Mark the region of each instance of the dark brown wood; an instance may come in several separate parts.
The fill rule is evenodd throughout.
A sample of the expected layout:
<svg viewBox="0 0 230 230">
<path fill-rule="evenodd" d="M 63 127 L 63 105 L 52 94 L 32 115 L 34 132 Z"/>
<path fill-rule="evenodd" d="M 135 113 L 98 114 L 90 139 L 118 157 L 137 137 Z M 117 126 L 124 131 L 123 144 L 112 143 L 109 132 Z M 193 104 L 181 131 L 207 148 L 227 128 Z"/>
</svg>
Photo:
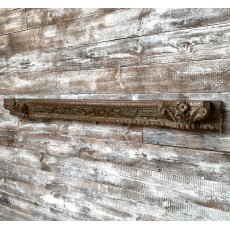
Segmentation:
<svg viewBox="0 0 230 230">
<path fill-rule="evenodd" d="M 53 119 L 58 120 L 73 120 L 95 122 L 99 122 L 125 124 L 131 124 L 155 126 L 163 126 L 180 129 L 202 129 L 221 130 L 221 101 L 161 101 L 151 100 L 147 101 L 107 100 L 76 100 L 24 99 L 4 99 L 4 108 L 9 109 L 11 114 L 22 118 L 40 120 L 42 119 L 47 120 Z"/>
</svg>

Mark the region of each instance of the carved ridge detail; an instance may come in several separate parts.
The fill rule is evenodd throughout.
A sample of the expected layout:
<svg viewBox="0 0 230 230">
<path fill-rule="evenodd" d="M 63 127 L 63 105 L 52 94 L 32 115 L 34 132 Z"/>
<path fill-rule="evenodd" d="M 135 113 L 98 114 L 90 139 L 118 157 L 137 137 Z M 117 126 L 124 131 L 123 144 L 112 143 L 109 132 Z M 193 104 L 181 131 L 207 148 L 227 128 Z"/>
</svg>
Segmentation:
<svg viewBox="0 0 230 230">
<path fill-rule="evenodd" d="M 183 101 L 181 102 L 180 102 L 172 109 L 168 107 L 163 105 L 160 109 L 160 114 L 161 114 L 167 119 L 171 120 L 175 122 L 192 124 L 196 122 L 197 121 L 201 121 L 209 116 L 209 108 L 204 107 L 200 107 L 194 108 L 195 107 L 190 107 L 188 103 Z"/>
<path fill-rule="evenodd" d="M 10 110 L 10 114 L 24 119 L 41 120 L 49 120 L 53 119 L 58 120 L 72 120 L 94 122 L 102 122 L 124 124 L 131 124 L 153 126 L 162 126 L 180 129 L 204 129 L 221 130 L 222 114 L 221 101 L 158 101 L 154 100 L 144 101 L 121 101 L 103 100 L 99 101 L 93 100 L 62 100 L 40 99 L 4 99 L 4 108 Z"/>
</svg>

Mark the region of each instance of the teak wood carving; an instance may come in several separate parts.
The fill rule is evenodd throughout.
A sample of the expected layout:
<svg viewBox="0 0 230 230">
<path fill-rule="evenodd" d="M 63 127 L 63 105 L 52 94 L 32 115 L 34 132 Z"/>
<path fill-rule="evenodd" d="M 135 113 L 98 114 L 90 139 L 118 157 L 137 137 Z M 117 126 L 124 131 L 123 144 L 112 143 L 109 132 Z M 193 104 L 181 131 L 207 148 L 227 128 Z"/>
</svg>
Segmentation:
<svg viewBox="0 0 230 230">
<path fill-rule="evenodd" d="M 222 114 L 221 101 L 151 101 L 118 101 L 104 100 L 100 101 L 92 100 L 62 100 L 40 99 L 4 99 L 4 108 L 10 110 L 10 114 L 17 116 L 21 118 L 37 120 L 48 120 L 52 119 L 71 120 L 95 122 L 102 122 L 124 124 L 132 124 L 152 126 L 162 126 L 180 129 L 189 129 L 187 130 L 200 129 L 221 130 Z"/>
</svg>

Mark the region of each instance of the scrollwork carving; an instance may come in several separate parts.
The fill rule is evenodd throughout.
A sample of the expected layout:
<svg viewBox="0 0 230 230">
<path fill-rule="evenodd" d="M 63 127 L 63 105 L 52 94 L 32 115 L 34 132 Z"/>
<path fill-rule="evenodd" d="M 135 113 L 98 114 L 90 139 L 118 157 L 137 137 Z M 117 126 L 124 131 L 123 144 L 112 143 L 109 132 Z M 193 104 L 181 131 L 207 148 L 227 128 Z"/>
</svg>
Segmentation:
<svg viewBox="0 0 230 230">
<path fill-rule="evenodd" d="M 206 129 L 221 130 L 221 102 L 217 101 L 135 101 L 116 101 L 74 100 L 64 100 L 14 99 L 4 99 L 4 107 L 10 111 L 10 114 L 26 119 L 41 120 L 41 119 L 46 120 L 55 119 L 84 121 L 95 122 L 102 122 L 124 124 L 150 125 L 153 126 L 155 125 L 169 127 L 180 129 Z"/>
<path fill-rule="evenodd" d="M 11 111 L 11 114 L 18 116 L 24 117 L 28 116 L 28 106 L 24 103 L 18 103 L 16 99 L 12 99 L 10 100 L 4 100 L 4 104 L 3 105 L 5 109 L 7 109 Z"/>
<path fill-rule="evenodd" d="M 160 114 L 164 116 L 165 118 L 170 120 L 174 122 L 192 124 L 198 122 L 196 121 L 201 121 L 208 117 L 209 111 L 209 109 L 205 107 L 194 107 L 196 106 L 191 107 L 188 102 L 181 101 L 183 102 L 177 102 L 176 106 L 171 108 L 163 105 L 164 106 L 160 107 Z"/>
</svg>

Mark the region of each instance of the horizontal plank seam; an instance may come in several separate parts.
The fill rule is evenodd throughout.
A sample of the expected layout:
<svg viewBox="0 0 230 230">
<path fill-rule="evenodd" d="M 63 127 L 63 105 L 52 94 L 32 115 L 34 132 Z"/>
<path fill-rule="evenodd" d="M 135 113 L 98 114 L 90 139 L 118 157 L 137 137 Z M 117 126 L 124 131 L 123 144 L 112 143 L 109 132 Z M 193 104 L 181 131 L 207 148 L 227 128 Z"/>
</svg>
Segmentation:
<svg viewBox="0 0 230 230">
<path fill-rule="evenodd" d="M 165 145 L 158 144 L 160 145 L 156 144 L 152 144 L 145 141 L 144 140 L 143 144 L 153 145 L 157 146 L 166 147 L 178 148 L 183 149 L 196 150 L 210 152 L 215 152 L 227 154 L 230 154 L 230 151 L 221 150 L 208 148 L 202 149 L 203 148 L 198 148 L 186 147 L 178 145 L 173 145 L 163 144 Z"/>
</svg>

